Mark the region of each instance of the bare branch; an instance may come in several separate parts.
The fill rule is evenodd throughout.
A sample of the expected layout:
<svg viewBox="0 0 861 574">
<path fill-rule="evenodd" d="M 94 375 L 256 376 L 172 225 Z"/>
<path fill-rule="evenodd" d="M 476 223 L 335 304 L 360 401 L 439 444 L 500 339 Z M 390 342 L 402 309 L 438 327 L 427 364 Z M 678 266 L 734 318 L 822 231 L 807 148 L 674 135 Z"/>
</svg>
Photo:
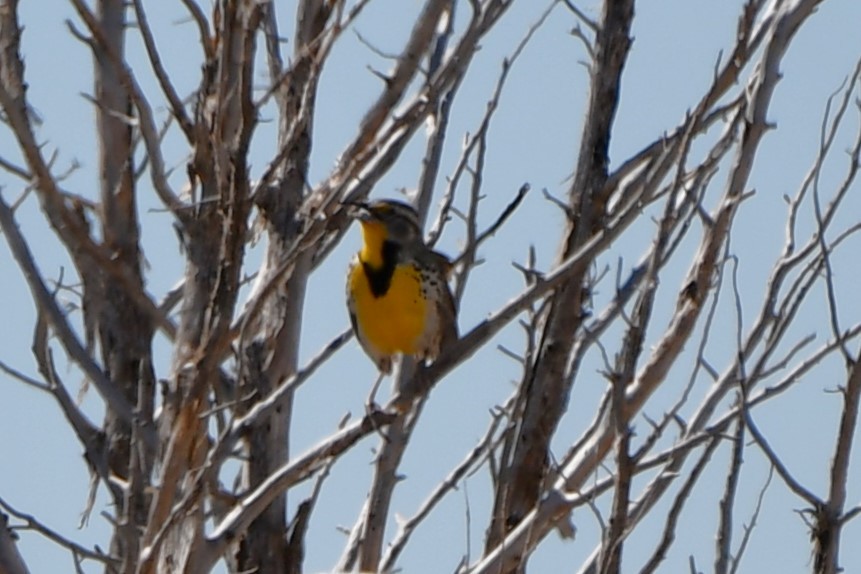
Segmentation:
<svg viewBox="0 0 861 574">
<path fill-rule="evenodd" d="M 473 470 L 477 463 L 488 455 L 489 450 L 492 446 L 497 429 L 502 419 L 498 416 L 494 416 L 488 429 L 484 436 L 462 462 L 447 475 L 427 498 L 416 513 L 401 524 L 398 533 L 389 547 L 381 562 L 382 571 L 392 571 L 401 553 L 415 531 L 422 522 L 445 496 L 455 489 L 460 481 Z"/>
<path fill-rule="evenodd" d="M 83 548 L 46 527 L 45 517 L 12 517 L 0 498 L 0 571 L 26 571 L 16 533 L 29 528 L 63 547 L 80 573 L 90 559 L 109 572 L 148 574 L 170 570 L 297 574 L 320 548 L 314 524 L 328 522 L 330 471 L 370 480 L 335 570 L 394 571 L 438 518 L 467 528 L 462 545 L 444 548 L 438 559 L 461 574 L 522 574 L 551 531 L 573 538 L 578 513 L 592 514 L 601 538 L 573 572 L 615 574 L 632 569 L 629 537 L 656 523 L 654 546 L 640 567 L 650 573 L 681 556 L 692 573 L 713 560 L 715 573 L 733 574 L 759 541 L 754 528 L 774 519 L 764 501 L 773 473 L 802 501 L 801 517 L 811 533 L 815 574 L 837 574 L 848 557 L 844 528 L 861 510 L 847 503 L 861 398 L 861 325 L 846 297 L 861 226 L 855 212 L 861 152 L 860 60 L 826 102 L 810 164 L 786 199 L 785 236 L 769 271 L 745 242 L 785 231 L 771 204 L 778 179 L 761 177 L 771 138 L 783 138 L 796 113 L 769 120 L 782 73 L 795 74 L 782 58 L 821 0 L 746 0 L 738 5 L 727 44 L 704 62 L 707 80 L 682 116 L 637 144 L 616 125 L 616 109 L 638 103 L 632 67 L 654 72 L 668 62 L 644 61 L 634 32 L 649 32 L 631 0 L 603 1 L 596 9 L 576 0 L 521 6 L 535 14 L 514 39 L 498 32 L 512 0 L 425 0 L 412 7 L 413 20 L 395 27 L 366 0 L 304 0 L 293 3 L 182 0 L 175 8 L 183 28 L 170 31 L 143 0 L 71 0 L 76 23 L 67 22 L 75 50 L 92 58 L 94 130 L 86 130 L 86 118 L 64 117 L 98 149 L 98 171 L 44 142 L 59 127 L 38 113 L 45 67 L 30 32 L 43 24 L 15 0 L 0 0 L 0 127 L 9 133 L 0 166 L 12 184 L 0 198 L 0 235 L 21 270 L 33 322 L 31 374 L 19 359 L 0 357 L 0 378 L 48 394 L 66 431 L 78 444 L 91 482 L 81 522 L 86 522 L 104 485 L 112 506 L 101 514 L 112 531 L 109 550 Z M 308 388 L 354 333 L 346 329 L 302 364 L 304 350 L 334 319 L 318 303 L 330 294 L 329 260 L 352 223 L 342 203 L 400 186 L 419 213 L 428 246 L 458 244 L 450 271 L 466 334 L 431 363 L 406 356 L 384 408 L 371 405 L 358 419 L 348 413 L 315 443 L 307 443 Z M 458 435 L 462 456 L 422 493 L 403 478 L 419 433 L 442 421 L 428 398 L 448 373 L 468 377 L 481 350 L 503 363 L 488 371 L 512 394 L 494 406 L 477 442 Z M 790 390 L 824 384 L 842 411 L 833 431 L 818 438 L 831 455 L 828 485 L 814 490 L 755 420 L 791 404 Z M 570 176 L 544 198 L 560 210 L 564 228 L 553 248 L 542 220 L 527 221 L 521 245 L 499 233 L 525 205 L 530 185 L 555 171 Z M 509 120 L 569 122 L 516 143 L 537 148 L 514 152 L 521 174 L 505 199 L 513 168 L 496 160 L 507 135 L 493 130 Z M 717 508 L 713 558 L 707 547 L 675 548 L 693 502 Z M 514 69 L 528 56 L 576 59 L 579 52 L 588 75 L 568 67 L 537 101 L 534 71 Z M 171 263 L 155 250 L 148 212 L 170 212 L 181 250 Z M 182 69 L 198 69 L 199 86 L 183 97 L 163 32 L 185 33 Z M 739 507 L 751 455 L 771 466 L 749 511 Z M 694 489 L 723 443 L 728 447 L 723 489 Z M 73 264 L 72 279 L 47 277 L 38 258 L 57 251 Z M 549 141 L 575 164 L 546 170 L 531 159 Z M 494 504 L 483 525 L 476 523 L 471 475 L 486 471 L 479 497 Z M 479 271 L 511 260 L 522 286 L 505 285 Z M 186 270 L 158 303 L 145 285 L 160 286 L 175 262 Z M 343 84 L 369 58 L 391 64 L 358 84 Z M 590 98 L 583 113 L 570 110 L 571 89 Z M 354 467 L 363 447 L 376 455 L 372 468 Z M 49 87 L 77 95 L 61 73 Z M 80 405 L 90 384 L 97 388 L 96 405 Z M 188 186 L 174 191 L 179 167 L 188 172 Z M 488 88 L 486 105 L 464 96 Z M 398 36 L 397 55 L 377 47 Z M 68 384 L 84 376 L 77 402 Z M 154 187 L 158 209 L 139 194 Z M 91 420 L 92 408 L 107 415 L 101 427 Z M 38 234 L 47 223 L 52 234 L 46 244 Z M 505 291 L 510 300 L 488 308 Z"/>
<path fill-rule="evenodd" d="M 17 537 L 8 526 L 6 514 L 0 514 L 0 570 L 9 574 L 27 574 L 28 570 L 24 562 L 17 549 L 16 541 Z"/>
<path fill-rule="evenodd" d="M 751 515 L 749 523 L 743 526 L 744 532 L 742 539 L 737 552 L 732 560 L 731 574 L 735 574 L 741 562 L 744 552 L 747 547 L 761 511 L 764 498 L 773 477 L 773 467 L 770 467 L 767 479 L 759 493 L 755 507 Z"/>
<path fill-rule="evenodd" d="M 61 535 L 52 529 L 46 526 L 32 515 L 18 511 L 2 498 L 0 498 L 0 509 L 8 513 L 17 519 L 24 522 L 24 526 L 21 528 L 37 532 L 54 543 L 71 551 L 78 557 L 99 562 L 110 567 L 116 564 L 115 560 L 99 552 L 93 551 L 86 548 Z M 2 525 L 4 531 L 8 534 L 6 524 Z M 7 557 L 0 551 L 0 557 Z M 5 518 L 6 517 L 0 514 L 0 517 Z"/>
<path fill-rule="evenodd" d="M 131 425 L 134 415 L 132 406 L 94 362 L 68 323 L 64 315 L 46 287 L 37 269 L 32 255 L 15 221 L 8 205 L 0 194 L 0 224 L 13 255 L 24 275 L 33 296 L 53 329 L 63 344 L 70 357 L 82 370 L 93 383 L 110 408 Z M 144 438 L 155 449 L 156 437 L 152 434 Z"/>
<path fill-rule="evenodd" d="M 651 574 L 656 572 L 661 563 L 665 558 L 667 553 L 675 538 L 678 521 L 685 504 L 689 501 L 691 492 L 711 458 L 714 451 L 720 443 L 721 438 L 715 435 L 708 443 L 702 454 L 676 496 L 668 513 L 661 540 L 649 560 L 640 572 L 644 574 Z"/>
<path fill-rule="evenodd" d="M 826 512 L 828 519 L 822 524 L 823 530 L 818 532 L 827 543 L 821 547 L 816 548 L 815 562 L 823 565 L 821 572 L 840 572 L 838 551 L 839 551 L 842 522 L 849 480 L 849 469 L 854 438 L 857 433 L 859 409 L 861 405 L 861 358 L 856 357 L 849 370 L 846 386 L 843 390 L 844 404 L 832 462 L 828 498 L 826 502 Z"/>
<path fill-rule="evenodd" d="M 359 128 L 359 137 L 347 151 L 344 157 L 350 158 L 359 157 L 368 147 L 387 117 L 390 111 L 401 98 L 418 69 L 422 57 L 430 44 L 439 19 L 448 4 L 448 0 L 427 0 L 421 15 L 416 20 L 416 24 L 394 70 L 388 80 L 386 88 L 364 117 Z"/>
<path fill-rule="evenodd" d="M 170 104 L 172 113 L 189 142 L 194 142 L 194 136 L 192 122 L 186 113 L 184 106 L 165 70 L 156 46 L 154 37 L 143 7 L 141 0 L 133 0 L 135 14 L 142 38 L 151 64 L 164 94 Z"/>
<path fill-rule="evenodd" d="M 218 523 L 207 539 L 211 552 L 207 553 L 210 560 L 215 560 L 235 538 L 238 533 L 244 532 L 248 526 L 278 494 L 295 484 L 306 479 L 327 463 L 329 459 L 336 457 L 361 439 L 396 420 L 397 416 L 380 411 L 376 411 L 367 414 L 361 419 L 329 437 L 322 443 L 294 459 L 287 465 L 281 468 L 266 481 L 241 499 L 235 507 L 223 520 Z"/>
<path fill-rule="evenodd" d="M 720 506 L 718 532 L 715 543 L 715 573 L 726 574 L 729 570 L 732 559 L 731 546 L 732 542 L 733 508 L 738 486 L 743 458 L 744 440 L 744 426 L 743 419 L 740 416 L 733 442 L 732 456 L 727 474 L 723 497 L 720 502 Z M 745 401 L 745 397 L 740 392 L 739 403 Z"/>
<path fill-rule="evenodd" d="M 185 207 L 172 190 L 168 182 L 156 124 L 153 117 L 151 107 L 131 71 L 103 37 L 103 32 L 95 17 L 82 0 L 71 0 L 76 10 L 87 26 L 94 39 L 110 58 L 128 93 L 137 111 L 139 119 L 138 125 L 145 144 L 151 165 L 150 171 L 153 185 L 159 197 L 167 208 L 181 221 L 187 218 L 181 210 Z"/>
<path fill-rule="evenodd" d="M 594 33 L 598 33 L 599 26 L 596 22 L 589 18 L 570 0 L 562 0 L 569 10 L 574 13 L 579 20 L 588 27 Z"/>
<path fill-rule="evenodd" d="M 819 507 L 824 503 L 812 492 L 800 484 L 792 475 L 776 452 L 772 448 L 753 421 L 752 417 L 748 411 L 745 416 L 745 422 L 754 440 L 767 457 L 772 466 L 790 490 L 812 507 Z"/>
</svg>

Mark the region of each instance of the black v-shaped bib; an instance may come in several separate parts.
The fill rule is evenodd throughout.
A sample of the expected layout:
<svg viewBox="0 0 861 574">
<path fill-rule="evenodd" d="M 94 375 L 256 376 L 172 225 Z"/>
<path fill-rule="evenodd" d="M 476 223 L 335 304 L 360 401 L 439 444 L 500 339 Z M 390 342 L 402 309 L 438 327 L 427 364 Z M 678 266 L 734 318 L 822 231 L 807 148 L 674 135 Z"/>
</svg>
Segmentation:
<svg viewBox="0 0 861 574">
<path fill-rule="evenodd" d="M 399 244 L 389 241 L 384 241 L 382 247 L 382 266 L 375 268 L 365 261 L 361 261 L 364 271 L 369 283 L 372 294 L 377 298 L 384 296 L 390 288 L 392 279 L 398 260 L 399 253 L 401 248 Z"/>
</svg>

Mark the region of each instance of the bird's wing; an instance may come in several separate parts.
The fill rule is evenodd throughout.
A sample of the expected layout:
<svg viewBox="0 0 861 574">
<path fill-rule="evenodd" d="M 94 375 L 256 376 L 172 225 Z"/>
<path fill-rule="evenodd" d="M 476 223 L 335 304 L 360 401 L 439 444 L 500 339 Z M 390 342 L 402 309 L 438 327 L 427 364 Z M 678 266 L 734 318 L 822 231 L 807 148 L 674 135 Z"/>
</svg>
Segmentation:
<svg viewBox="0 0 861 574">
<path fill-rule="evenodd" d="M 457 305 L 449 286 L 446 284 L 441 287 L 442 295 L 438 303 L 438 314 L 442 331 L 440 341 L 440 349 L 441 353 L 445 353 L 459 338 L 457 316 Z"/>
<path fill-rule="evenodd" d="M 440 294 L 436 310 L 441 331 L 440 336 L 440 351 L 443 352 L 458 340 L 457 305 L 448 283 L 453 270 L 453 265 L 448 257 L 441 253 L 426 248 L 423 254 L 424 263 L 435 267 L 443 278 L 443 282 L 440 286 Z"/>
</svg>

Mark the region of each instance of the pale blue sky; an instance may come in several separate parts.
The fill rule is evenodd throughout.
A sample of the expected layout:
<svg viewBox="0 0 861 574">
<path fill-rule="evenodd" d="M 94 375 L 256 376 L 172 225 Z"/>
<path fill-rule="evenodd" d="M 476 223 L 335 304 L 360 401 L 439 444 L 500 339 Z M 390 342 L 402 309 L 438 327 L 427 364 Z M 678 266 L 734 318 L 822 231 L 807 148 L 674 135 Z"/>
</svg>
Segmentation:
<svg viewBox="0 0 861 574">
<path fill-rule="evenodd" d="M 461 306 L 460 325 L 463 332 L 518 293 L 523 283 L 510 261 L 525 261 L 527 244 L 536 245 L 542 270 L 552 264 L 562 229 L 562 216 L 541 197 L 541 189 L 562 196 L 574 164 L 588 86 L 581 44 L 567 32 L 577 23 L 566 9 L 559 6 L 514 66 L 491 133 L 484 182 L 483 223 L 491 222 L 525 181 L 534 189 L 522 208 L 481 252 L 486 262 L 474 271 Z M 849 75 L 861 53 L 861 1 L 827 0 L 801 31 L 788 53 L 769 117 L 778 127 L 765 137 L 750 184 L 758 193 L 742 207 L 732 242 L 741 259 L 739 281 L 746 298 L 745 320 L 758 310 L 765 279 L 783 240 L 784 194 L 793 194 L 815 155 L 826 97 Z M 637 4 L 633 46 L 623 81 L 624 91 L 610 150 L 614 165 L 678 124 L 709 83 L 718 54 L 730 51 L 741 1 L 733 0 L 643 0 Z M 109 530 L 99 512 L 111 511 L 101 493 L 87 528 L 75 528 L 86 501 L 88 479 L 79 446 L 50 398 L 0 375 L 0 497 L 82 544 L 109 547 Z M 90 53 L 66 31 L 64 19 L 75 19 L 70 6 L 59 0 L 21 3 L 29 97 L 44 122 L 38 134 L 49 150 L 59 150 L 56 172 L 64 172 L 75 159 L 82 165 L 63 185 L 82 196 L 96 193 L 96 165 L 92 106 L 78 94 L 92 91 Z M 392 508 L 400 516 L 409 517 L 432 488 L 473 446 L 489 424 L 488 410 L 506 400 L 519 376 L 518 365 L 495 350 L 497 344 L 521 348 L 521 330 L 514 324 L 435 388 L 407 454 Z M 840 404 L 837 395 L 822 392 L 839 384 L 842 367 L 834 361 L 774 405 L 756 412 L 760 426 L 805 486 L 823 495 Z M 390 65 L 347 33 L 329 61 L 320 86 L 310 179 L 313 184 L 328 174 L 381 85 L 368 66 L 385 71 Z M 294 452 L 302 450 L 333 431 L 346 412 L 359 413 L 376 372 L 353 341 L 299 391 L 294 422 Z M 466 548 L 465 500 L 470 503 L 471 560 L 480 555 L 491 499 L 485 470 L 442 504 L 404 553 L 401 564 L 408 574 L 452 572 Z M 346 539 L 335 527 L 352 527 L 369 485 L 377 437 L 369 438 L 334 465 L 309 532 L 306 572 L 322 571 L 334 567 Z M 464 133 L 475 131 L 503 61 L 549 2 L 519 0 L 483 44 L 454 108 L 442 173 L 451 174 Z M 775 477 L 740 572 L 809 572 L 810 547 L 805 527 L 794 510 L 802 506 Z M 711 570 L 717 512 L 729 448 L 721 446 L 685 514 L 675 544 L 661 572 L 686 572 L 689 554 L 703 571 Z M 310 281 L 302 348 L 304 361 L 349 324 L 343 305 L 343 271 L 360 238 L 354 229 Z M 36 374 L 30 348 L 34 312 L 27 289 L 4 241 L 0 240 L 0 288 L 5 304 L 0 312 L 0 359 L 29 374 Z M 139 192 L 149 292 L 159 297 L 181 277 L 182 267 L 170 222 L 144 178 Z M 169 73 L 182 94 L 190 92 L 199 78 L 197 36 L 176 2 L 146 2 Z M 413 0 L 373 0 L 355 27 L 383 51 L 399 52 L 420 2 Z M 531 572 L 573 572 L 594 547 L 598 526 L 588 508 L 574 512 L 579 538 L 565 543 L 552 533 L 531 560 Z M 602 366 L 594 356 L 582 370 L 554 444 L 560 456 L 588 424 L 606 382 L 595 371 Z M 16 214 L 45 277 L 54 278 L 72 267 L 31 197 Z M 21 533 L 20 548 L 34 573 L 73 571 L 69 555 L 33 533 Z M 373 192 L 386 197 L 416 185 L 424 143 L 419 136 Z M 759 452 L 750 446 L 738 501 L 737 540 L 768 469 Z M 856 295 L 861 275 L 848 250 L 835 258 L 846 326 L 861 318 Z M 654 229 L 646 217 L 602 258 L 611 267 L 622 256 L 627 267 L 637 261 Z M 637 565 L 652 551 L 667 504 L 661 505 L 647 528 L 640 528 L 625 546 L 626 564 Z M 720 371 L 735 348 L 732 306 L 725 304 L 708 353 Z M 669 266 L 650 342 L 659 334 L 690 258 Z M 163 119 L 166 113 L 133 31 L 128 52 L 144 89 Z M 692 365 L 684 363 L 647 406 L 646 413 L 658 418 L 686 381 Z M 801 316 L 798 334 L 817 332 L 819 343 L 829 336 L 821 293 Z M 262 124 L 252 149 L 252 172 L 258 174 L 272 155 L 275 126 Z M 822 188 L 842 177 L 845 155 L 859 122 L 852 113 Z M 861 536 L 857 520 L 846 528 L 841 556 L 848 573 L 861 569 L 861 549 L 849 542 Z M 180 168 L 172 180 L 179 188 L 184 177 L 185 142 L 174 134 L 164 146 L 168 164 Z M 463 240 L 462 225 L 451 222 L 439 248 L 454 254 Z M 282 33 L 290 38 L 295 1 L 278 5 Z M 0 187 L 7 201 L 21 193 L 21 183 L 0 171 Z M 158 377 L 169 376 L 170 347 L 157 341 Z M 19 161 L 12 137 L 2 130 L 0 155 Z M 100 422 L 99 399 L 92 390 L 84 402 L 88 413 Z M 849 489 L 849 505 L 859 504 L 859 463 Z M 861 212 L 857 188 L 846 204 L 847 218 Z M 62 373 L 75 390 L 81 375 L 71 368 Z M 259 247 L 247 261 L 250 274 L 259 261 Z M 290 495 L 290 514 L 307 484 Z M 708 385 L 705 381 L 695 391 L 691 410 Z M 598 2 L 577 3 L 594 16 Z M 267 85 L 262 67 L 258 86 Z M 465 190 L 456 204 L 465 207 Z M 86 572 L 100 571 L 90 562 Z"/>
</svg>

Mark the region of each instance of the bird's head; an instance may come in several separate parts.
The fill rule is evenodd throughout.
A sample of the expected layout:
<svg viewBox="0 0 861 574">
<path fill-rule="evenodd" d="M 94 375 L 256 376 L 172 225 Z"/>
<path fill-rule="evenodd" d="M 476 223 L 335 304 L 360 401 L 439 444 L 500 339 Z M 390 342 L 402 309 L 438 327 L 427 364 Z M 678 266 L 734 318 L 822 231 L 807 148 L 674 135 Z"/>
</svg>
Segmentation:
<svg viewBox="0 0 861 574">
<path fill-rule="evenodd" d="M 421 239 L 421 230 L 418 215 L 414 208 L 403 202 L 395 200 L 377 200 L 370 202 L 353 202 L 347 203 L 351 208 L 351 215 L 359 221 L 362 227 L 365 243 L 380 243 L 388 241 L 403 245 L 412 243 Z"/>
</svg>

